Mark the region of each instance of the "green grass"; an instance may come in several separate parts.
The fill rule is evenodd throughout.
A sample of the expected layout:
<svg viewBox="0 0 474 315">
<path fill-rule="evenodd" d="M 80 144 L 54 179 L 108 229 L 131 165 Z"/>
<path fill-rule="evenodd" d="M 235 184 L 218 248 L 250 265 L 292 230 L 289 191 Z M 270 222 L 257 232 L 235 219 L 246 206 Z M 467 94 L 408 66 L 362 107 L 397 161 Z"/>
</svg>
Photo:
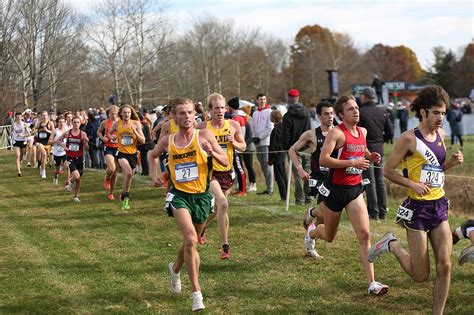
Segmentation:
<svg viewBox="0 0 474 315">
<path fill-rule="evenodd" d="M 183 294 L 170 294 L 167 263 L 173 260 L 181 237 L 172 219 L 167 217 L 162 210 L 164 190 L 150 187 L 147 177 L 135 176 L 131 193 L 131 211 L 121 211 L 119 202 L 109 202 L 102 187 L 102 173 L 86 169 L 81 195 L 82 204 L 74 204 L 69 193 L 51 183 L 52 170 L 48 170 L 48 180 L 40 180 L 36 170 L 24 167 L 22 179 L 16 177 L 13 154 L 9 151 L 0 151 L 0 313 L 54 313 L 58 314 L 79 313 L 181 313 L 190 311 L 190 285 L 186 272 L 182 272 Z M 307 313 L 330 314 L 363 314 L 430 313 L 435 269 L 432 262 L 430 282 L 416 285 L 401 269 L 393 256 L 389 255 L 380 258 L 375 266 L 377 279 L 391 286 L 391 292 L 383 297 L 368 297 L 365 279 L 357 255 L 357 242 L 345 213 L 336 239 L 332 244 L 318 243 L 318 252 L 326 258 L 319 260 L 304 258 L 303 231 L 301 220 L 304 206 L 291 206 L 288 213 L 276 194 L 272 197 L 259 197 L 250 193 L 248 197 L 230 197 L 230 237 L 233 258 L 227 261 L 219 261 L 220 244 L 215 223 L 208 229 L 206 245 L 198 247 L 201 258 L 201 283 L 208 313 Z M 453 255 L 452 285 L 446 308 L 448 314 L 474 314 L 474 265 L 457 266 L 456 262 L 460 252 L 467 243 L 463 241 L 455 247 Z M 373 239 L 378 238 L 388 230 L 394 230 L 406 245 L 405 232 L 393 223 L 395 212 L 390 210 L 387 221 L 372 223 Z M 451 226 L 455 227 L 465 220 L 465 216 L 457 217 L 451 216 Z M 390 200 L 390 209 L 396 209 L 398 200 Z"/>
</svg>

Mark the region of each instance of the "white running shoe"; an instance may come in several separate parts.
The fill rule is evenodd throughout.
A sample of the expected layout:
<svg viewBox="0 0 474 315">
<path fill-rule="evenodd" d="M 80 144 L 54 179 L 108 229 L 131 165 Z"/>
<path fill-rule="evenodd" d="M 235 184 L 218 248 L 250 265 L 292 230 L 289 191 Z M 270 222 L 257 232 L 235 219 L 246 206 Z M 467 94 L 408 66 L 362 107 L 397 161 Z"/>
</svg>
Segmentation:
<svg viewBox="0 0 474 315">
<path fill-rule="evenodd" d="M 461 267 L 464 264 L 469 262 L 474 263 L 474 245 L 471 245 L 467 247 L 461 252 L 458 262 L 458 263 Z"/>
<path fill-rule="evenodd" d="M 306 230 L 307 230 L 309 225 L 312 223 L 315 218 L 311 215 L 311 211 L 316 208 L 312 207 L 310 207 L 306 209 L 304 216 L 303 225 L 305 229 Z"/>
<path fill-rule="evenodd" d="M 304 239 L 304 241 L 306 249 L 306 255 L 310 257 L 319 258 L 321 257 L 317 252 L 315 248 L 315 239 L 312 239 L 310 236 L 310 232 L 314 230 L 317 227 L 313 224 L 308 225 L 308 229 Z"/>
<path fill-rule="evenodd" d="M 54 185 L 58 185 L 58 178 L 53 178 L 53 183 Z"/>
<path fill-rule="evenodd" d="M 74 197 L 73 200 L 73 202 L 78 203 L 82 202 L 81 201 L 78 197 Z"/>
<path fill-rule="evenodd" d="M 46 179 L 46 171 L 44 170 L 40 170 L 40 174 L 42 179 Z"/>
<path fill-rule="evenodd" d="M 250 192 L 257 191 L 256 183 L 249 183 L 247 190 L 247 192 Z"/>
<path fill-rule="evenodd" d="M 203 297 L 201 291 L 196 291 L 192 293 L 190 298 L 192 299 L 192 311 L 196 311 L 205 309 L 205 307 L 203 303 Z"/>
<path fill-rule="evenodd" d="M 375 281 L 373 281 L 370 285 L 368 289 L 368 293 L 370 294 L 377 295 L 382 295 L 386 294 L 389 290 L 389 286 Z"/>
<path fill-rule="evenodd" d="M 389 243 L 392 241 L 396 241 L 397 239 L 393 233 L 391 232 L 387 232 L 384 236 L 369 249 L 368 256 L 368 261 L 372 263 L 373 262 L 377 259 L 379 255 L 390 252 L 389 251 Z"/>
<path fill-rule="evenodd" d="M 73 188 L 72 190 L 72 185 L 70 181 L 65 187 L 65 188 L 68 192 L 72 192 Z"/>
<path fill-rule="evenodd" d="M 171 277 L 170 288 L 171 292 L 176 293 L 180 293 L 181 291 L 181 286 L 180 273 L 175 273 L 173 270 L 174 262 L 170 262 L 168 266 Z M 201 297 L 201 303 L 202 301 L 202 295 Z"/>
</svg>

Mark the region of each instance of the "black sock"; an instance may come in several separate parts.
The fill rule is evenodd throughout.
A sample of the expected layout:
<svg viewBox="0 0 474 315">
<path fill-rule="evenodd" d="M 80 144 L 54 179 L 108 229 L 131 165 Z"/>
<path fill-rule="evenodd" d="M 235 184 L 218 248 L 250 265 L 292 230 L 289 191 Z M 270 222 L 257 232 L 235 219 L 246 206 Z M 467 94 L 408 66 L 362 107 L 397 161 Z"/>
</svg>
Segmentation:
<svg viewBox="0 0 474 315">
<path fill-rule="evenodd" d="M 224 244 L 223 246 L 222 244 L 223 251 L 226 253 L 228 253 L 230 248 L 230 245 L 228 244 Z"/>
</svg>

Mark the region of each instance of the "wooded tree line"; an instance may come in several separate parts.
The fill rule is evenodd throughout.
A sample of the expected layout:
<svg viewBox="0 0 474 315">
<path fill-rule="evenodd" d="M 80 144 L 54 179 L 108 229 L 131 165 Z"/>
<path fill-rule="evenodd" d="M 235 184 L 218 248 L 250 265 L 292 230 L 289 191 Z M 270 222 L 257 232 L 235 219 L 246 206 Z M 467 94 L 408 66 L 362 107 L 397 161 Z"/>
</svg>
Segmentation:
<svg viewBox="0 0 474 315">
<path fill-rule="evenodd" d="M 110 95 L 116 95 L 116 102 L 150 107 L 165 103 L 174 96 L 181 95 L 201 100 L 214 91 L 247 99 L 254 99 L 256 94 L 264 91 L 272 101 L 284 101 L 286 91 L 291 87 L 300 89 L 304 103 L 314 103 L 327 96 L 329 92 L 326 69 L 338 69 L 340 93 L 350 92 L 353 84 L 370 84 L 375 73 L 384 80 L 437 83 L 443 85 L 452 96 L 466 96 L 474 84 L 474 44 L 468 45 L 463 56 L 457 58 L 454 53 L 441 47 L 434 48 L 435 63 L 427 72 L 423 71 L 413 51 L 405 46 L 392 47 L 379 44 L 364 52 L 355 46 L 349 35 L 335 32 L 318 25 L 302 27 L 296 35 L 294 42 L 289 45 L 279 38 L 262 34 L 259 29 L 238 29 L 232 23 L 211 15 L 202 15 L 193 19 L 189 30 L 180 30 L 160 2 L 144 0 L 103 0 L 94 5 L 87 16 L 81 16 L 62 0 L 0 0 L 0 102 L 2 114 L 13 109 L 58 110 L 106 106 Z"/>
</svg>

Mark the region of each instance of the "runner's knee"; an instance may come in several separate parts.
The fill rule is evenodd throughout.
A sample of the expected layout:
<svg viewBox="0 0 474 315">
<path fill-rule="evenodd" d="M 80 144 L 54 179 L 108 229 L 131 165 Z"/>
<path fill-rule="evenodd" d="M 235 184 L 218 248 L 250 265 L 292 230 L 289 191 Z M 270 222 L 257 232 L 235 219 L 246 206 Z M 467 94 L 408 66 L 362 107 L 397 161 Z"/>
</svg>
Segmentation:
<svg viewBox="0 0 474 315">
<path fill-rule="evenodd" d="M 429 268 L 428 270 L 422 269 L 424 270 L 415 270 L 413 274 L 411 276 L 414 281 L 418 283 L 426 282 L 428 280 L 429 276 Z"/>
<path fill-rule="evenodd" d="M 191 251 L 196 249 L 198 240 L 196 235 L 192 233 L 189 233 L 185 235 L 184 242 L 184 249 L 187 251 L 191 252 Z"/>
<path fill-rule="evenodd" d="M 451 271 L 451 261 L 448 259 L 447 259 L 437 262 L 436 266 L 436 270 L 437 274 L 441 275 L 445 275 L 450 273 Z"/>
</svg>

